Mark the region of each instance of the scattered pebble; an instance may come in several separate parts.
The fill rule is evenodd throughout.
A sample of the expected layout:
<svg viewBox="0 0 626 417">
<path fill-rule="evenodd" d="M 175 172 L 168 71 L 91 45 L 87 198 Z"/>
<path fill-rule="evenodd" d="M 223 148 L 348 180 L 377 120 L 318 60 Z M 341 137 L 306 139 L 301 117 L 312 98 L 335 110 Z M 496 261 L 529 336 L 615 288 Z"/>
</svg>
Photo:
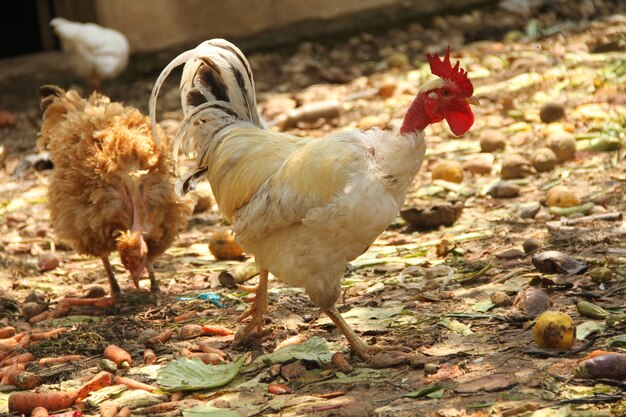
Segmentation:
<svg viewBox="0 0 626 417">
<path fill-rule="evenodd" d="M 524 178 L 530 175 L 534 172 L 532 165 L 526 158 L 521 155 L 517 154 L 512 154 L 504 157 L 502 162 L 501 175 L 501 179 L 519 179 Z"/>
<path fill-rule="evenodd" d="M 358 128 L 362 130 L 367 130 L 376 127 L 383 129 L 386 128 L 387 122 L 387 118 L 382 116 L 376 115 L 370 115 L 362 118 L 358 123 Z"/>
<path fill-rule="evenodd" d="M 535 169 L 539 172 L 545 172 L 550 171 L 556 167 L 558 161 L 556 156 L 554 152 L 549 148 L 545 147 L 543 148 L 539 148 L 532 156 L 531 161 Z"/>
<path fill-rule="evenodd" d="M 295 361 L 297 362 L 292 362 L 281 366 L 280 370 L 280 374 L 284 379 L 289 380 L 296 378 L 304 374 L 307 370 L 306 366 L 300 361 Z"/>
<path fill-rule="evenodd" d="M 555 132 L 548 137 L 547 145 L 554 153 L 559 163 L 572 159 L 576 153 L 577 145 L 576 140 L 572 134 L 568 132 L 563 131 L 559 132 Z"/>
<path fill-rule="evenodd" d="M 527 239 L 523 242 L 523 246 L 524 252 L 528 254 L 537 250 L 542 247 L 541 241 L 536 238 L 532 237 Z"/>
<path fill-rule="evenodd" d="M 482 152 L 493 153 L 491 152 L 499 151 L 505 149 L 507 140 L 506 136 L 499 130 L 495 129 L 484 129 L 481 136 L 480 145 Z"/>
<path fill-rule="evenodd" d="M 7 128 L 14 127 L 16 123 L 15 115 L 11 112 L 6 110 L 0 110 L 0 128 Z"/>
<path fill-rule="evenodd" d="M 511 305 L 513 301 L 512 297 L 502 291 L 495 291 L 491 296 L 491 300 L 494 304 L 495 306 L 500 307 Z"/>
<path fill-rule="evenodd" d="M 520 310 L 527 316 L 534 317 L 549 309 L 552 304 L 550 298 L 546 292 L 539 288 L 530 287 L 519 292 L 515 298 L 513 305 Z"/>
<path fill-rule="evenodd" d="M 537 202 L 530 202 L 525 204 L 520 207 L 520 213 L 519 211 L 520 218 L 526 219 L 530 219 L 535 218 L 535 217 L 541 208 L 541 204 Z"/>
<path fill-rule="evenodd" d="M 554 122 L 561 119 L 565 117 L 565 109 L 563 105 L 559 103 L 553 102 L 548 102 L 542 106 L 539 113 L 541 120 L 545 123 L 549 123 Z"/>
<path fill-rule="evenodd" d="M 490 174 L 493 168 L 493 164 L 491 160 L 486 158 L 481 157 L 477 157 L 468 160 L 463 163 L 463 169 L 474 174 L 481 175 L 486 175 Z"/>
<path fill-rule="evenodd" d="M 39 256 L 38 263 L 39 270 L 43 272 L 50 271 L 56 269 L 59 265 L 59 258 L 55 254 L 51 253 L 44 253 Z"/>
<path fill-rule="evenodd" d="M 517 185 L 505 180 L 499 180 L 491 186 L 487 193 L 489 195 L 494 198 L 502 199 L 507 198 L 512 198 L 517 197 L 520 193 L 520 189 Z"/>
</svg>

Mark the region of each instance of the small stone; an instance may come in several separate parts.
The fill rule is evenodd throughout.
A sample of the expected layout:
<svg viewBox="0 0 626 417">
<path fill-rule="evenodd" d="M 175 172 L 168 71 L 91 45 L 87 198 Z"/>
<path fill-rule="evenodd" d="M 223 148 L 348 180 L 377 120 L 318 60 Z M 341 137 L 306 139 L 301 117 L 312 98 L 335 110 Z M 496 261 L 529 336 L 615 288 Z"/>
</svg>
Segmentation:
<svg viewBox="0 0 626 417">
<path fill-rule="evenodd" d="M 482 152 L 490 153 L 496 151 L 503 150 L 506 146 L 506 142 L 507 138 L 500 130 L 492 129 L 485 129 L 482 133 L 482 137 L 480 141 L 480 145 Z"/>
<path fill-rule="evenodd" d="M 463 169 L 474 174 L 481 175 L 487 175 L 491 173 L 493 166 L 493 162 L 489 159 L 480 157 L 476 157 L 468 160 L 463 163 Z"/>
<path fill-rule="evenodd" d="M 530 238 L 526 239 L 523 243 L 523 248 L 525 252 L 527 254 L 535 251 L 539 249 L 542 245 L 538 238 Z"/>
<path fill-rule="evenodd" d="M 541 208 L 541 204 L 537 202 L 531 202 L 526 204 L 525 204 L 520 207 L 520 218 L 526 219 L 530 219 L 535 218 L 535 217 Z"/>
<path fill-rule="evenodd" d="M 530 287 L 518 293 L 514 301 L 514 306 L 521 310 L 526 316 L 534 317 L 549 309 L 551 305 L 551 301 L 547 293 L 541 289 L 533 287 Z"/>
<path fill-rule="evenodd" d="M 554 153 L 559 163 L 572 159 L 576 155 L 577 143 L 575 137 L 571 133 L 563 131 L 557 132 L 550 135 L 547 140 L 547 145 Z"/>
<path fill-rule="evenodd" d="M 559 103 L 553 102 L 548 102 L 543 105 L 540 110 L 539 114 L 542 122 L 546 123 L 550 123 L 561 119 L 565 117 L 565 109 L 563 105 Z"/>
<path fill-rule="evenodd" d="M 52 270 L 59 266 L 59 258 L 55 255 L 51 253 L 45 253 L 41 254 L 38 260 L 38 266 L 40 271 L 44 272 Z"/>
<path fill-rule="evenodd" d="M 297 361 L 288 364 L 282 365 L 280 369 L 280 373 L 283 378 L 287 380 L 293 379 L 298 377 L 302 375 L 308 369 L 303 365 L 301 361 Z"/>
<path fill-rule="evenodd" d="M 512 198 L 517 197 L 520 193 L 520 189 L 517 185 L 505 180 L 500 180 L 493 184 L 487 192 L 487 194 L 494 198 L 502 199 L 505 198 Z"/>
<path fill-rule="evenodd" d="M 507 306 L 512 304 L 512 297 L 502 291 L 495 291 L 491 296 L 491 300 L 494 304 L 494 305 L 498 307 Z"/>
<path fill-rule="evenodd" d="M 550 171 L 555 168 L 557 162 L 557 158 L 554 152 L 549 148 L 545 147 L 543 148 L 539 148 L 533 155 L 531 159 L 534 168 L 539 172 L 545 172 Z"/>
<path fill-rule="evenodd" d="M 23 317 L 27 320 L 41 313 L 46 310 L 47 306 L 45 304 L 41 304 L 37 302 L 30 301 L 22 304 L 21 309 L 21 313 Z"/>
<path fill-rule="evenodd" d="M 137 338 L 137 341 L 141 344 L 147 346 L 151 344 L 150 339 L 158 335 L 158 331 L 154 329 L 150 328 L 142 330 Z"/>
<path fill-rule="evenodd" d="M 517 154 L 513 154 L 505 156 L 502 163 L 501 174 L 501 179 L 519 179 L 527 177 L 533 173 L 533 169 L 532 165 L 526 158 L 521 155 Z"/>
<path fill-rule="evenodd" d="M 426 363 L 424 366 L 424 374 L 427 375 L 431 375 L 436 374 L 439 369 L 439 365 L 435 363 Z"/>
</svg>

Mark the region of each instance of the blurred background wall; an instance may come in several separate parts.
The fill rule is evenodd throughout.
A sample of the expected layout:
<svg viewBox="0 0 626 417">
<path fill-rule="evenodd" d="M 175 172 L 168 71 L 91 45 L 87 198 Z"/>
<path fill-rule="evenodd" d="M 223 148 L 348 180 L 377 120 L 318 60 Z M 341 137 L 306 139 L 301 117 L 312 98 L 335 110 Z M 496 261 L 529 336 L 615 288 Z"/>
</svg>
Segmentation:
<svg viewBox="0 0 626 417">
<path fill-rule="evenodd" d="M 245 40 L 259 46 L 268 46 L 359 30 L 365 28 L 388 27 L 392 24 L 421 17 L 425 19 L 436 13 L 454 12 L 489 3 L 495 3 L 495 0 L 24 0 L 17 2 L 6 2 L 0 32 L 3 39 L 14 38 L 16 33 L 24 34 L 15 41 L 3 45 L 0 51 L 0 57 L 12 56 L 58 48 L 58 44 L 49 27 L 50 19 L 57 16 L 83 22 L 93 22 L 119 30 L 128 37 L 133 52 L 150 52 L 180 46 L 190 46 L 211 37 L 224 37 L 235 40 Z"/>
</svg>

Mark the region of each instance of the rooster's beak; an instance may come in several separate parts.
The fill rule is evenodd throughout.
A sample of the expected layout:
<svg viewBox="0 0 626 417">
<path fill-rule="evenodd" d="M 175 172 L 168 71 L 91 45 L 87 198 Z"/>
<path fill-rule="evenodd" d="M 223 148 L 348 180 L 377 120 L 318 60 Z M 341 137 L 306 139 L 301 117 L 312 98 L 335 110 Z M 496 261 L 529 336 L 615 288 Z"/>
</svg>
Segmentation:
<svg viewBox="0 0 626 417">
<path fill-rule="evenodd" d="M 480 103 L 478 99 L 474 96 L 471 96 L 465 99 L 467 103 L 472 105 L 479 106 L 480 106 Z"/>
</svg>

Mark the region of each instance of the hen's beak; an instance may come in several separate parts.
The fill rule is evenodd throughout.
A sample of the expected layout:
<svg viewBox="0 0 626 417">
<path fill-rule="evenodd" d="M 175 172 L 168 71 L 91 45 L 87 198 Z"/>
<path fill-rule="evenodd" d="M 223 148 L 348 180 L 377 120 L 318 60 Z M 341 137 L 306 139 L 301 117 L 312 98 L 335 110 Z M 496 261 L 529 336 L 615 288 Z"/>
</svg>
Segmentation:
<svg viewBox="0 0 626 417">
<path fill-rule="evenodd" d="M 471 96 L 465 99 L 465 101 L 469 104 L 477 106 L 480 106 L 480 103 L 478 99 L 474 96 Z"/>
</svg>

